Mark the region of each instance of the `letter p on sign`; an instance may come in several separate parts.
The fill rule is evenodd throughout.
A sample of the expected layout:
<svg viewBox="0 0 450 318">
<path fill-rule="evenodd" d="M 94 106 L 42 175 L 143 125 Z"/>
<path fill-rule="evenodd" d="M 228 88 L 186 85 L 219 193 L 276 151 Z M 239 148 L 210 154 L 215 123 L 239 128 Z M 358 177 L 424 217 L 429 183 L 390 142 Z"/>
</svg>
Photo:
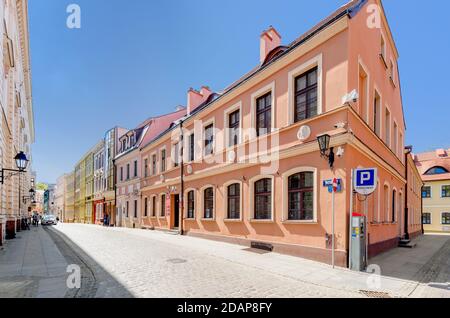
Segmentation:
<svg viewBox="0 0 450 318">
<path fill-rule="evenodd" d="M 376 188 L 377 184 L 377 168 L 366 168 L 364 169 L 356 169 L 354 174 L 355 178 L 354 183 L 354 190 L 358 193 L 362 195 L 368 195 L 374 192 Z"/>
</svg>

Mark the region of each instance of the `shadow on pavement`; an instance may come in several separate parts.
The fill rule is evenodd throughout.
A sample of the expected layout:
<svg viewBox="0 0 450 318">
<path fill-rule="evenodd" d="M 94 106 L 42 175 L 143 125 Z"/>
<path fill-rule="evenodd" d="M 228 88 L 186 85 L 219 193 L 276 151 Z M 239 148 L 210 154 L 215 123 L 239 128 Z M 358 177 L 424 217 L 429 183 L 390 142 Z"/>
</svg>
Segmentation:
<svg viewBox="0 0 450 318">
<path fill-rule="evenodd" d="M 59 231 L 50 227 L 46 228 L 47 232 L 53 240 L 69 264 L 74 264 L 80 266 L 81 272 L 81 289 L 71 289 L 66 296 L 68 298 L 130 298 L 134 297 L 127 289 L 91 257 L 87 254 L 67 236 Z"/>
</svg>

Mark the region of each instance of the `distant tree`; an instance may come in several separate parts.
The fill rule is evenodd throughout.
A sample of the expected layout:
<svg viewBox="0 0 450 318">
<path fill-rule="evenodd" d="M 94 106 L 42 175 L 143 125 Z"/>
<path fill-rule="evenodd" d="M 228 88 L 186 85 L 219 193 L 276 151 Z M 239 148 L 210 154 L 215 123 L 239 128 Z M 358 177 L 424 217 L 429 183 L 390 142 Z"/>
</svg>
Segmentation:
<svg viewBox="0 0 450 318">
<path fill-rule="evenodd" d="M 47 191 L 46 190 L 48 189 L 48 185 L 44 183 L 37 183 L 36 185 L 36 189 L 39 190 Z"/>
</svg>

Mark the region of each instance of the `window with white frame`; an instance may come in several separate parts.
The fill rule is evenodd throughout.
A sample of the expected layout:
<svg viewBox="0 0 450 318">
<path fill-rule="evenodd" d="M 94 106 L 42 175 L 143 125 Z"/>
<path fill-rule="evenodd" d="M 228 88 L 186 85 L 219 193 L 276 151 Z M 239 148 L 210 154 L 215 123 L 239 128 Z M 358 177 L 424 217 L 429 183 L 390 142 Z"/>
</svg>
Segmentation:
<svg viewBox="0 0 450 318">
<path fill-rule="evenodd" d="M 157 206 L 157 198 L 155 194 L 152 198 L 152 217 L 156 217 L 156 216 L 157 211 L 156 213 Z"/>
<path fill-rule="evenodd" d="M 308 171 L 296 173 L 288 177 L 288 220 L 297 221 L 310 221 L 314 220 L 314 172 Z"/>
<path fill-rule="evenodd" d="M 425 225 L 430 225 L 432 224 L 431 217 L 431 213 L 428 213 L 426 212 L 422 214 L 422 223 Z"/>
<path fill-rule="evenodd" d="M 388 108 L 386 106 L 385 111 L 385 141 L 387 146 L 390 147 L 391 139 L 391 114 Z"/>
<path fill-rule="evenodd" d="M 253 187 L 254 196 L 253 198 L 254 206 L 254 210 L 253 212 L 255 220 L 272 220 L 272 178 L 264 178 L 254 182 Z"/>
<path fill-rule="evenodd" d="M 381 113 L 381 97 L 376 89 L 374 95 L 373 107 L 374 119 L 373 128 L 375 133 L 381 138 L 381 123 L 380 119 Z"/>
<path fill-rule="evenodd" d="M 195 217 L 195 192 L 194 190 L 190 190 L 187 194 L 187 219 L 194 219 Z"/>
<path fill-rule="evenodd" d="M 214 189 L 213 187 L 209 187 L 203 190 L 203 218 L 206 219 L 213 219 L 214 215 Z"/>
<path fill-rule="evenodd" d="M 441 224 L 444 225 L 450 225 L 450 213 L 448 212 L 443 212 L 441 215 Z"/>
<path fill-rule="evenodd" d="M 256 99 L 256 111 L 255 115 L 256 119 L 256 133 L 258 137 L 267 134 L 271 132 L 272 112 L 272 92 L 269 92 L 264 95 Z"/>
<path fill-rule="evenodd" d="M 297 122 L 316 116 L 318 112 L 318 69 L 319 68 L 315 67 L 300 75 L 295 78 L 295 83 L 294 122 Z"/>
<path fill-rule="evenodd" d="M 227 219 L 231 220 L 236 219 L 240 219 L 241 200 L 241 184 L 239 183 L 235 183 L 228 185 L 226 189 L 227 193 L 227 199 L 226 197 L 227 203 Z"/>
<path fill-rule="evenodd" d="M 214 150 L 214 124 L 212 123 L 204 127 L 204 155 L 207 156 L 213 154 Z"/>
</svg>

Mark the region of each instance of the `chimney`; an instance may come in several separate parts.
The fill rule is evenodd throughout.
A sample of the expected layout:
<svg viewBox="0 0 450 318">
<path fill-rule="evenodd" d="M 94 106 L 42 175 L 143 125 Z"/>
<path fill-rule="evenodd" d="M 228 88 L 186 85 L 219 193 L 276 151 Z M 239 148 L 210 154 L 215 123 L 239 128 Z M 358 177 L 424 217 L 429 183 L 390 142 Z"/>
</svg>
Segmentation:
<svg viewBox="0 0 450 318">
<path fill-rule="evenodd" d="M 268 54 L 274 49 L 280 46 L 281 44 L 281 37 L 274 27 L 270 26 L 268 30 L 264 31 L 261 35 L 260 40 L 260 63 L 263 64 Z"/>
<path fill-rule="evenodd" d="M 439 157 L 446 157 L 447 155 L 446 150 L 444 149 L 437 149 L 436 152 L 436 156 Z"/>
<path fill-rule="evenodd" d="M 203 85 L 199 92 L 191 87 L 188 91 L 187 110 L 188 115 L 208 99 L 213 92 L 211 91 L 209 87 Z"/>
</svg>

